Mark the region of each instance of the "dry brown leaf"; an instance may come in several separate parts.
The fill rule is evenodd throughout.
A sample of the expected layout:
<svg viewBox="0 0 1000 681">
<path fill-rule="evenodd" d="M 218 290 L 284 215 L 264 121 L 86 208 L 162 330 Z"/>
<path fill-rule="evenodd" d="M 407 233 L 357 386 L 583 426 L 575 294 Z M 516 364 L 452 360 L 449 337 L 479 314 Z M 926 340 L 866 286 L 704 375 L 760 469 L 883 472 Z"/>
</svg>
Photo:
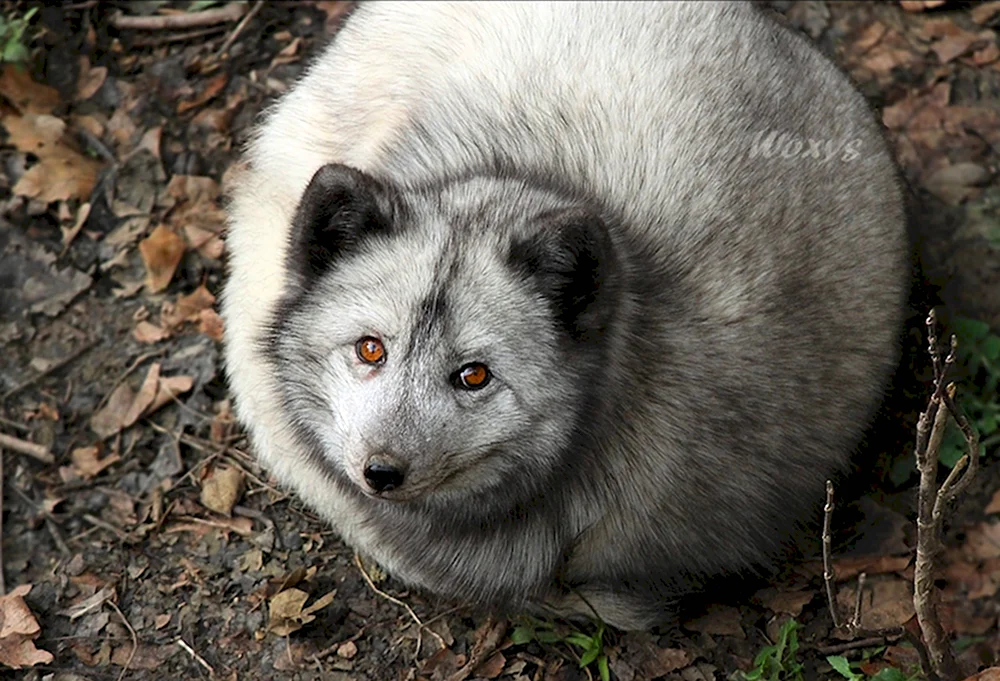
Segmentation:
<svg viewBox="0 0 1000 681">
<path fill-rule="evenodd" d="M 299 51 L 302 41 L 302 37 L 296 37 L 287 45 L 279 51 L 272 61 L 270 67 L 271 68 L 281 65 L 293 63 L 299 60 Z"/>
<path fill-rule="evenodd" d="M 130 114 L 124 105 L 118 108 L 112 115 L 108 123 L 108 131 L 118 150 L 126 150 L 130 148 L 132 140 L 137 132 L 137 129 Z"/>
<path fill-rule="evenodd" d="M 990 31 L 986 31 L 979 34 L 963 31 L 955 35 L 949 35 L 933 43 L 930 48 L 937 56 L 941 63 L 947 63 L 971 51 L 974 45 L 984 44 L 996 36 Z"/>
<path fill-rule="evenodd" d="M 198 327 L 199 331 L 217 342 L 222 342 L 224 335 L 224 327 L 223 320 L 214 309 L 201 310 L 199 317 L 199 323 Z"/>
<path fill-rule="evenodd" d="M 178 396 L 193 388 L 193 377 L 187 376 L 161 377 L 159 363 L 154 363 L 150 368 L 139 391 L 135 393 L 124 383 L 116 388 L 106 406 L 91 417 L 91 429 L 101 437 L 105 438 L 134 424 L 138 419 L 153 413 Z"/>
<path fill-rule="evenodd" d="M 15 669 L 51 663 L 54 658 L 49 652 L 35 648 L 33 641 L 41 631 L 39 624 L 23 599 L 30 591 L 33 586 L 26 584 L 15 588 L 9 593 L 0 597 L 0 665 Z"/>
<path fill-rule="evenodd" d="M 187 392 L 193 387 L 194 381 L 193 377 L 189 376 L 173 376 L 171 377 L 161 377 L 156 395 L 152 403 L 144 413 L 143 416 L 148 415 L 156 411 L 171 401 L 179 395 Z"/>
<path fill-rule="evenodd" d="M 868 556 L 839 558 L 834 560 L 834 572 L 838 581 L 848 580 L 855 577 L 862 572 L 871 575 L 894 573 L 905 570 L 911 561 L 911 556 L 882 556 L 872 557 Z M 822 564 L 816 563 L 817 568 L 822 572 Z"/>
<path fill-rule="evenodd" d="M 216 301 L 216 297 L 202 284 L 190 294 L 179 296 L 175 303 L 165 303 L 161 312 L 161 325 L 171 331 L 175 330 L 186 322 L 196 322 L 200 320 L 202 311 L 212 308 Z"/>
<path fill-rule="evenodd" d="M 876 578 L 867 580 L 862 597 L 862 628 L 868 630 L 881 630 L 899 626 L 908 621 L 915 614 L 911 584 L 906 580 L 895 578 Z M 857 583 L 843 586 L 837 595 L 837 600 L 844 612 L 853 612 L 857 596 Z"/>
<path fill-rule="evenodd" d="M 909 49 L 888 46 L 879 44 L 860 60 L 860 64 L 864 67 L 879 75 L 886 76 L 895 68 L 907 65 L 917 59 L 917 55 Z"/>
<path fill-rule="evenodd" d="M 478 678 L 494 679 L 502 673 L 506 664 L 506 658 L 501 652 L 496 651 L 486 660 L 479 665 L 473 670 L 472 675 Z"/>
<path fill-rule="evenodd" d="M 714 604 L 709 606 L 706 613 L 694 619 L 683 623 L 684 628 L 692 631 L 717 635 L 735 636 L 739 638 L 745 638 L 745 633 L 742 628 L 741 621 L 742 617 L 740 612 L 737 608 Z"/>
<path fill-rule="evenodd" d="M 61 227 L 64 249 L 69 246 L 79 233 L 86 222 L 91 210 L 91 204 L 88 202 L 81 204 L 77 213 L 73 226 L 69 228 Z"/>
<path fill-rule="evenodd" d="M 108 73 L 107 67 L 100 66 L 96 67 L 92 67 L 88 56 L 81 56 L 79 59 L 79 78 L 76 89 L 75 98 L 78 101 L 83 101 L 88 99 L 97 93 L 106 80 Z"/>
<path fill-rule="evenodd" d="M 352 641 L 348 641 L 338 646 L 336 654 L 343 659 L 351 659 L 356 656 L 358 650 L 356 644 Z"/>
<path fill-rule="evenodd" d="M 220 195 L 220 186 L 213 178 L 207 176 L 187 175 L 174 175 L 167 184 L 166 191 L 167 195 L 175 199 L 179 202 L 202 203 L 216 201 Z"/>
<path fill-rule="evenodd" d="M 104 458 L 100 458 L 100 448 L 96 446 L 74 448 L 71 453 L 71 459 L 74 469 L 85 479 L 92 479 L 109 466 L 119 461 L 120 457 L 117 453 L 113 453 Z"/>
<path fill-rule="evenodd" d="M 315 619 L 314 613 L 330 604 L 334 599 L 336 591 L 332 591 L 321 597 L 308 607 L 303 607 L 309 596 L 305 592 L 295 588 L 291 588 L 281 592 L 272 597 L 269 602 L 269 617 L 268 630 L 279 636 L 287 636 L 296 631 Z"/>
<path fill-rule="evenodd" d="M 224 250 L 224 242 L 217 232 L 209 230 L 190 222 L 183 224 L 184 233 L 190 248 L 198 250 L 202 256 L 212 259 L 217 260 L 221 257 Z"/>
<path fill-rule="evenodd" d="M 152 404 L 157 395 L 160 381 L 160 363 L 154 363 L 150 367 L 139 390 L 135 395 L 135 398 L 129 408 L 124 418 L 124 427 L 132 426 L 141 417 L 149 411 Z"/>
<path fill-rule="evenodd" d="M 139 243 L 139 248 L 147 273 L 146 285 L 150 292 L 155 293 L 164 290 L 169 284 L 186 250 L 185 240 L 169 226 L 161 224 L 145 239 Z"/>
<path fill-rule="evenodd" d="M 1000 59 L 1000 47 L 995 43 L 990 43 L 985 47 L 972 53 L 971 62 L 976 66 L 981 66 L 993 63 Z"/>
<path fill-rule="evenodd" d="M 690 665 L 693 661 L 693 656 L 683 649 L 653 647 L 647 650 L 649 655 L 640 666 L 640 672 L 644 674 L 642 678 L 655 678 L 666 675 Z"/>
<path fill-rule="evenodd" d="M 977 5 L 971 9 L 970 16 L 974 22 L 981 25 L 989 22 L 992 18 L 1000 13 L 1000 1 L 996 1 L 987 2 Z"/>
<path fill-rule="evenodd" d="M 84 130 L 88 132 L 97 138 L 102 138 L 105 130 L 104 118 L 99 118 L 93 115 L 85 115 L 75 114 L 70 117 L 70 123 L 73 128 Z"/>
<path fill-rule="evenodd" d="M 203 105 L 218 95 L 228 85 L 229 75 L 225 72 L 221 72 L 209 81 L 198 95 L 192 100 L 181 101 L 177 107 L 177 113 L 181 114 Z"/>
<path fill-rule="evenodd" d="M 171 333 L 167 330 L 148 321 L 140 321 L 133 331 L 133 336 L 138 342 L 150 344 L 158 342 L 170 337 Z"/>
<path fill-rule="evenodd" d="M 115 389 L 105 405 L 91 417 L 90 427 L 99 437 L 105 438 L 117 432 L 125 427 L 124 422 L 125 416 L 134 400 L 135 394 L 127 383 L 123 383 Z"/>
<path fill-rule="evenodd" d="M 56 89 L 33 81 L 27 71 L 18 65 L 7 63 L 0 71 L 0 95 L 10 102 L 21 114 L 50 114 L 59 104 L 59 94 Z"/>
<path fill-rule="evenodd" d="M 18 180 L 13 189 L 15 194 L 48 203 L 63 200 L 88 198 L 93 189 L 101 163 L 80 153 L 69 136 L 65 135 L 66 125 L 61 119 L 45 114 L 27 114 L 23 116 L 7 116 L 2 121 L 10 136 L 10 142 L 20 150 L 34 154 L 39 160 Z"/>
<path fill-rule="evenodd" d="M 785 591 L 772 588 L 767 588 L 758 592 L 755 597 L 760 603 L 777 614 L 786 614 L 796 617 L 801 614 L 803 608 L 815 597 L 816 592 L 811 590 L 793 591 Z"/>
<path fill-rule="evenodd" d="M 859 37 L 854 43 L 853 48 L 858 51 L 863 53 L 871 49 L 877 44 L 888 34 L 890 29 L 884 24 L 878 21 L 874 21 L 869 26 L 864 29 Z"/>
<path fill-rule="evenodd" d="M 1000 667 L 991 667 L 965 679 L 964 681 L 1000 681 Z"/>
<path fill-rule="evenodd" d="M 243 493 L 244 483 L 243 473 L 237 468 L 228 466 L 219 466 L 207 477 L 202 482 L 200 498 L 201 503 L 212 511 L 228 517 L 232 515 L 232 509 Z"/>
</svg>

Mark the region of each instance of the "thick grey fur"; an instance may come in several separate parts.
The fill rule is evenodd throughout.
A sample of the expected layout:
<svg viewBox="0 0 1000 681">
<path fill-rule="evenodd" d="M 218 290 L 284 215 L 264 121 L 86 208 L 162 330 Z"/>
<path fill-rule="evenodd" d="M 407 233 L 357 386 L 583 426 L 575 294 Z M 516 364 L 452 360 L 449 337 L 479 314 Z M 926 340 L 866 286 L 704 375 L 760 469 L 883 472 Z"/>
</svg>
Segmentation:
<svg viewBox="0 0 1000 681">
<path fill-rule="evenodd" d="M 910 269 L 901 187 L 877 122 L 862 96 L 813 46 L 746 3 L 449 3 L 379 2 L 358 8 L 332 43 L 260 125 L 232 194 L 228 243 L 231 273 L 223 294 L 227 370 L 238 413 L 262 462 L 331 523 L 345 539 L 405 583 L 454 598 L 515 610 L 544 608 L 570 617 L 597 614 L 614 626 L 639 630 L 671 618 L 673 600 L 718 575 L 756 573 L 771 568 L 822 495 L 824 481 L 847 464 L 895 366 Z M 368 489 L 362 472 L 369 457 L 385 455 L 407 467 L 404 484 L 380 497 Z M 472 360 L 489 365 L 494 379 L 479 392 L 456 389 L 453 372 Z M 371 334 L 386 344 L 385 364 L 371 367 L 357 360 L 355 342 Z"/>
</svg>

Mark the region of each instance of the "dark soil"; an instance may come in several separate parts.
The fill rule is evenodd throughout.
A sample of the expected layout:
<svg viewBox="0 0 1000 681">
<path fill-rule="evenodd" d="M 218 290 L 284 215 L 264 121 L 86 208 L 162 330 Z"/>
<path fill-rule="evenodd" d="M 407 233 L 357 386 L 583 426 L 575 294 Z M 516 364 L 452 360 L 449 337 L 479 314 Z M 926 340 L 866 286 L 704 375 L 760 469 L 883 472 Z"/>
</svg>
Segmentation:
<svg viewBox="0 0 1000 681">
<path fill-rule="evenodd" d="M 255 462 L 229 412 L 218 339 L 209 312 L 170 325 L 181 299 L 200 288 L 218 295 L 226 257 L 194 245 L 184 220 L 216 229 L 224 198 L 196 199 L 194 190 L 167 184 L 183 176 L 206 177 L 222 187 L 254 120 L 298 75 L 343 19 L 343 2 L 262 3 L 220 59 L 215 56 L 237 28 L 234 22 L 195 29 L 117 29 L 112 15 L 152 10 L 152 2 L 2 3 L 3 16 L 38 5 L 33 25 L 43 28 L 27 65 L 31 77 L 60 94 L 51 115 L 66 122 L 73 145 L 101 165 L 95 186 L 63 200 L 28 199 L 14 188 L 41 156 L 17 148 L 7 116 L 19 114 L 17 101 L 3 103 L 8 140 L 0 150 L 0 433 L 48 447 L 56 461 L 50 465 L 10 449 L 3 453 L 2 567 L 7 589 L 32 584 L 25 599 L 42 630 L 33 643 L 55 656 L 52 662 L 0 675 L 53 681 L 184 678 L 373 680 L 446 679 L 484 646 L 483 665 L 452 678 L 519 680 L 596 678 L 596 668 L 579 669 L 576 649 L 566 644 L 510 644 L 510 630 L 491 651 L 488 615 L 406 590 L 391 578 L 378 580 L 376 594 L 342 542 L 294 498 L 277 489 Z M 839 512 L 842 590 L 864 568 L 874 589 L 870 609 L 892 627 L 910 619 L 904 598 L 880 597 L 881 584 L 907 584 L 912 575 L 913 479 L 889 481 L 894 460 L 910 454 L 913 425 L 929 389 L 922 318 L 937 295 L 943 320 L 971 317 L 1000 328 L 1000 57 L 993 57 L 1000 14 L 984 19 L 963 2 L 924 12 L 904 12 L 896 3 L 771 3 L 852 75 L 882 117 L 918 203 L 914 230 L 931 296 L 916 299 L 903 368 L 882 425 L 870 436 L 871 456 L 858 461 L 865 502 Z M 754 656 L 793 614 L 798 621 L 806 678 L 835 678 L 821 652 L 845 641 L 832 627 L 815 561 L 796 565 L 763 592 L 754 587 L 683 611 L 678 626 L 648 635 L 608 633 L 604 641 L 614 679 L 721 679 L 752 667 Z M 1000 486 L 1000 468 L 994 446 L 975 485 L 949 520 L 941 582 L 944 606 L 967 672 L 999 663 L 997 585 L 1000 581 L 1000 517 L 985 512 Z M 114 433 L 94 429 L 94 414 L 114 415 L 112 393 L 123 384 L 137 394 L 154 364 L 164 377 L 190 377 L 190 387 Z M 167 287 L 153 293 L 140 244 L 163 222 L 185 237 L 185 252 Z M 316 599 L 335 590 L 332 601 L 290 634 L 274 631 L 274 595 L 293 586 Z M 202 492 L 213 473 L 227 467 L 243 472 L 245 489 L 230 517 L 206 509 Z M 868 667 L 913 665 L 917 657 L 898 636 L 888 636 Z M 78 235 L 64 241 L 86 202 L 90 213 Z M 143 321 L 170 332 L 159 341 L 139 332 Z M 984 35 L 956 57 L 950 51 L 969 33 Z M 421 631 L 400 601 L 428 625 Z"/>
</svg>

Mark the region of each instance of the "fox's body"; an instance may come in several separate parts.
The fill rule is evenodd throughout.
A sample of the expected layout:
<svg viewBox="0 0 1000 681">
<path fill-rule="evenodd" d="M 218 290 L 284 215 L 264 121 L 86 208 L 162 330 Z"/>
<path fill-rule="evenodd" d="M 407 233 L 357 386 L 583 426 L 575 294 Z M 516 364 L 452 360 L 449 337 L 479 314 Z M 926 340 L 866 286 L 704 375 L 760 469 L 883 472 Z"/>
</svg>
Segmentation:
<svg viewBox="0 0 1000 681">
<path fill-rule="evenodd" d="M 823 481 L 846 463 L 875 409 L 894 361 L 910 271 L 902 202 L 895 171 L 870 110 L 846 79 L 805 41 L 747 6 L 722 3 L 377 3 L 358 8 L 330 46 L 269 115 L 249 149 L 249 168 L 237 183 L 230 212 L 230 277 L 223 296 L 227 368 L 238 412 L 262 461 L 358 548 L 407 583 L 452 597 L 515 608 L 543 601 L 564 614 L 598 614 L 614 625 L 641 629 L 665 618 L 671 600 L 713 576 L 768 567 L 822 493 Z"/>
</svg>

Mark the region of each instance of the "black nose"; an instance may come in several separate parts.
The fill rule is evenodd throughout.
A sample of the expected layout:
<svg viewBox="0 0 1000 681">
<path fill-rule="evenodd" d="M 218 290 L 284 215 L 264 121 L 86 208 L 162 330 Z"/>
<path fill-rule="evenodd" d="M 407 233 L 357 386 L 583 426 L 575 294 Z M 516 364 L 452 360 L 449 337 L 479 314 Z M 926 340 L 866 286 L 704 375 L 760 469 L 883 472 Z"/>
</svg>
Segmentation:
<svg viewBox="0 0 1000 681">
<path fill-rule="evenodd" d="M 376 492 L 386 492 L 401 486 L 404 480 L 404 471 L 401 466 L 378 460 L 372 459 L 366 466 L 364 470 L 364 475 L 365 479 L 371 488 Z"/>
</svg>

